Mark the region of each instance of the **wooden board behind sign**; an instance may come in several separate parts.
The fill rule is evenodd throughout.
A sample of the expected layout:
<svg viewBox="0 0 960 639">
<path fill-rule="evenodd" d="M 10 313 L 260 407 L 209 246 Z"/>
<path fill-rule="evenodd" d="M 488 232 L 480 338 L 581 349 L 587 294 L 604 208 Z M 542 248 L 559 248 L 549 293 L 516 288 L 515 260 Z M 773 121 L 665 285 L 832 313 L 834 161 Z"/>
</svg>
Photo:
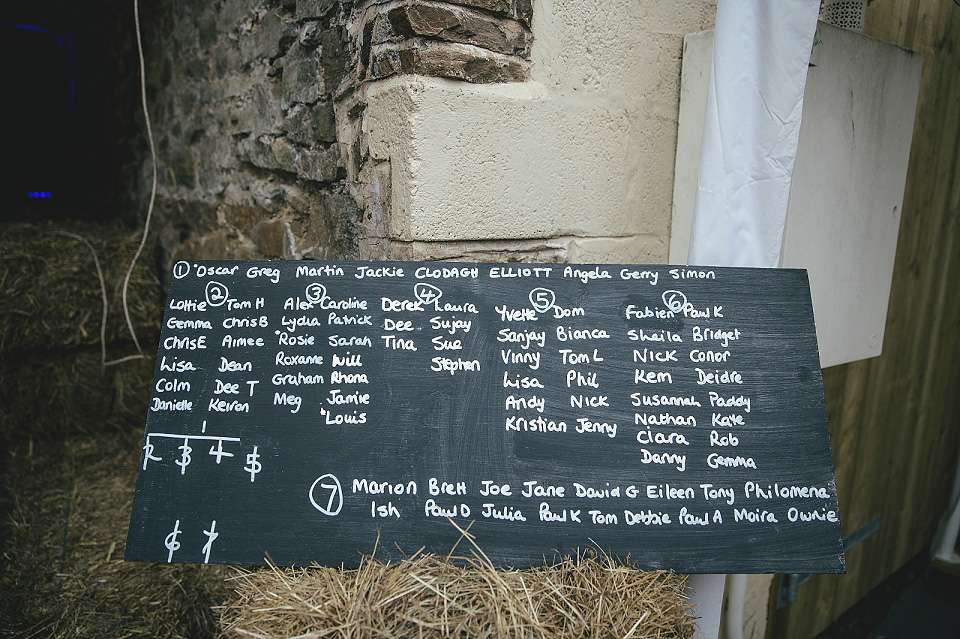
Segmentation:
<svg viewBox="0 0 960 639">
<path fill-rule="evenodd" d="M 488 556 L 501 566 L 525 566 L 590 545 L 643 566 L 689 572 L 841 572 L 843 556 L 817 346 L 805 271 L 624 265 L 522 265 L 374 262 L 178 262 L 173 268 L 126 552 L 126 559 L 163 562 L 262 563 L 354 565 L 379 542 L 378 557 L 392 560 L 421 549 L 447 552 L 461 537 L 448 518 L 469 529 Z"/>
</svg>

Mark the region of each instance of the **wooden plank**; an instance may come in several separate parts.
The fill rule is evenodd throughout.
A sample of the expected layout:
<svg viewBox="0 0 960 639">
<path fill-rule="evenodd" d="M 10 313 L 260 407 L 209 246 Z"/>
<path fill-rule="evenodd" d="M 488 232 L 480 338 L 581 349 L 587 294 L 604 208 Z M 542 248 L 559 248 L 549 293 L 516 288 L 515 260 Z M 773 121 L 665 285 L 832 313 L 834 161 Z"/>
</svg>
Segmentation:
<svg viewBox="0 0 960 639">
<path fill-rule="evenodd" d="M 834 452 L 835 466 L 840 472 L 838 476 L 838 496 L 841 501 L 841 518 L 846 536 L 857 528 L 851 519 L 851 507 L 855 501 L 853 487 L 857 469 L 855 463 L 845 463 L 841 460 L 855 460 L 864 432 L 859 418 L 862 414 L 865 397 L 864 392 L 869 385 L 870 377 L 870 367 L 869 360 L 852 363 L 844 367 L 836 367 L 847 369 L 846 382 L 842 391 L 843 395 L 842 410 L 830 427 L 839 433 L 837 446 Z M 822 586 L 816 590 L 824 608 L 830 608 L 826 613 L 816 615 L 819 622 L 836 616 L 838 607 L 842 605 L 840 594 L 848 590 L 847 584 L 851 583 L 856 579 L 861 563 L 856 563 L 848 568 L 848 573 L 843 579 L 821 580 Z M 825 387 L 828 398 L 833 395 L 833 388 L 828 393 Z"/>
<path fill-rule="evenodd" d="M 819 576 L 802 585 L 796 603 L 772 614 L 767 637 L 811 638 L 887 576 L 928 545 L 945 506 L 956 463 L 960 425 L 960 295 L 960 249 L 958 219 L 960 191 L 960 54 L 956 42 L 960 27 L 960 12 L 952 2 L 875 0 L 867 11 L 866 34 L 918 51 L 925 57 L 905 195 L 883 355 L 875 359 L 843 366 L 844 372 L 824 371 L 825 393 L 834 448 L 839 499 L 845 535 L 878 512 L 885 518 L 878 533 L 847 554 L 847 576 Z M 840 401 L 845 408 L 838 417 L 831 408 Z M 838 380 L 847 380 L 841 390 Z"/>
<path fill-rule="evenodd" d="M 828 420 L 831 427 L 831 443 L 834 460 L 852 455 L 851 449 L 855 451 L 859 443 L 860 430 L 851 427 L 855 422 L 841 419 L 846 412 L 859 413 L 862 401 L 859 391 L 866 381 L 866 365 L 862 360 L 846 366 L 838 366 L 824 369 L 823 374 Z M 817 614 L 791 619 L 789 628 L 784 628 L 769 636 L 784 636 L 785 632 L 798 633 L 803 636 L 816 634 L 815 625 L 820 618 L 830 618 L 831 597 L 823 596 L 828 592 L 835 591 L 839 584 L 851 578 L 849 567 L 848 574 L 833 576 L 840 578 L 826 579 L 816 576 L 802 585 L 798 591 L 798 599 L 790 606 L 817 610 Z M 837 474 L 837 488 L 844 534 L 849 534 L 849 520 L 850 488 L 854 477 L 853 466 L 848 464 L 836 468 L 846 470 L 846 475 Z M 777 597 L 775 592 L 770 599 L 776 603 Z M 778 579 L 774 579 L 774 588 L 778 588 Z M 854 392 L 848 392 L 848 388 L 852 388 Z"/>
<path fill-rule="evenodd" d="M 944 498 L 942 484 L 935 481 L 936 473 L 943 470 L 942 464 L 930 463 L 942 446 L 941 420 L 944 403 L 935 401 L 951 390 L 943 385 L 944 376 L 939 373 L 951 362 L 943 360 L 943 354 L 951 352 L 942 341 L 954 333 L 943 330 L 946 319 L 955 317 L 950 311 L 947 290 L 956 286 L 956 279 L 950 280 L 950 258 L 954 235 L 944 231 L 945 222 L 950 225 L 949 188 L 927 188 L 922 193 L 924 210 L 930 212 L 920 233 L 920 244 L 932 255 L 942 257 L 940 262 L 931 259 L 923 287 L 926 297 L 919 308 L 940 308 L 940 313 L 923 313 L 923 328 L 915 335 L 915 351 L 914 375 L 920 382 L 916 412 L 917 429 L 914 436 L 918 444 L 912 448 L 910 468 L 915 470 L 905 478 L 904 496 L 899 505 L 903 515 L 897 536 L 889 542 L 896 551 L 890 554 L 901 561 L 922 546 L 922 531 L 936 525 L 936 505 Z M 924 162 L 916 168 L 926 181 L 932 180 L 941 185 L 955 184 L 957 157 L 958 122 L 955 117 L 944 117 L 957 102 L 957 68 L 935 55 L 928 62 L 931 91 L 918 113 L 918 118 L 934 126 L 927 134 L 935 137 L 939 144 L 922 149 Z M 922 38 L 934 37 L 937 24 L 950 19 L 957 9 L 942 2 L 932 13 L 924 12 Z"/>
</svg>

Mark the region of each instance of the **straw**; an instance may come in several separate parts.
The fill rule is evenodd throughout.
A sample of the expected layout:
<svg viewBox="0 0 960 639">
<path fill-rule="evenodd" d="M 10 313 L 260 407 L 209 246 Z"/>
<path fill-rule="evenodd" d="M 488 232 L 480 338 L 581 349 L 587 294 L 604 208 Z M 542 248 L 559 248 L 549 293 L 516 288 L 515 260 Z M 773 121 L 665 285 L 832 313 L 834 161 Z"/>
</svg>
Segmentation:
<svg viewBox="0 0 960 639">
<path fill-rule="evenodd" d="M 696 622 L 684 597 L 685 577 L 666 571 L 645 572 L 591 549 L 544 566 L 520 570 L 495 569 L 475 545 L 469 557 L 444 557 L 421 553 L 390 565 L 368 555 L 356 571 L 324 567 L 239 569 L 231 579 L 236 595 L 219 609 L 223 633 L 229 637 L 255 637 L 265 639 L 285 637 L 334 637 L 356 639 L 380 637 L 503 637 L 556 639 L 594 637 L 692 637 Z M 470 534 L 460 527 L 462 536 L 473 544 Z"/>
<path fill-rule="evenodd" d="M 5 532 L 4 570 L 0 572 L 0 634 L 21 637 L 214 637 L 217 619 L 210 608 L 227 600 L 228 591 L 224 566 L 171 565 L 124 562 L 123 555 L 134 490 L 140 436 L 125 435 L 74 438 L 67 441 L 27 443 L 5 452 L 9 464 L 2 485 L 10 500 Z"/>
<path fill-rule="evenodd" d="M 0 335 L 0 354 L 38 349 L 70 348 L 87 345 L 133 344 L 133 339 L 124 317 L 122 289 L 126 271 L 139 245 L 138 234 L 126 229 L 107 225 L 62 223 L 39 226 L 23 224 L 0 226 Z M 155 261 L 142 259 L 131 272 L 127 302 L 132 327 L 144 343 L 154 345 L 158 338 L 162 313 L 163 297 Z M 149 254 L 155 247 L 155 239 L 150 240 L 147 250 Z M 103 323 L 105 299 L 107 316 Z"/>
</svg>

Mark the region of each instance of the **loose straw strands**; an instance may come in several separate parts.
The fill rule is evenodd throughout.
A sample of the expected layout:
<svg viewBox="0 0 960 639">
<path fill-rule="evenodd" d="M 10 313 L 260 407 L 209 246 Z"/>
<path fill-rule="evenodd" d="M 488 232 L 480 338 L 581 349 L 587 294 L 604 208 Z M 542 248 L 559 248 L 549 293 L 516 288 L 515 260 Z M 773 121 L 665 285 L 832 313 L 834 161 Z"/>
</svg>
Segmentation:
<svg viewBox="0 0 960 639">
<path fill-rule="evenodd" d="M 633 638 L 658 638 L 691 637 L 695 622 L 683 595 L 685 578 L 672 572 L 643 572 L 590 550 L 546 566 L 520 570 L 499 570 L 493 567 L 466 531 L 461 530 L 473 546 L 472 556 L 453 559 L 419 552 L 401 562 L 388 564 L 368 555 L 356 571 L 321 567 L 242 569 L 233 578 L 235 597 L 221 609 L 221 627 L 227 637 L 319 639 L 325 637 L 356 639 L 390 637 L 445 638 L 449 637 L 576 638 L 612 637 Z"/>
<path fill-rule="evenodd" d="M 216 618 L 211 608 L 226 601 L 230 594 L 224 566 L 142 563 L 124 561 L 125 540 L 131 512 L 141 435 L 133 433 L 85 435 L 64 440 L 23 442 L 4 452 L 7 465 L 0 490 L 11 497 L 5 523 L 4 569 L 0 574 L 0 636 L 23 637 L 148 637 L 158 639 L 217 636 Z"/>
<path fill-rule="evenodd" d="M 101 360 L 106 360 L 106 349 L 117 344 L 131 342 L 131 331 L 123 319 L 122 299 L 123 271 L 137 247 L 139 238 L 128 230 L 107 225 L 73 223 L 53 225 L 17 225 L 0 226 L 0 318 L 0 355 L 37 350 L 67 349 L 100 344 Z M 153 260 L 143 260 L 134 270 L 128 284 L 127 309 L 134 329 L 152 341 L 158 336 L 163 309 L 162 289 Z"/>
</svg>

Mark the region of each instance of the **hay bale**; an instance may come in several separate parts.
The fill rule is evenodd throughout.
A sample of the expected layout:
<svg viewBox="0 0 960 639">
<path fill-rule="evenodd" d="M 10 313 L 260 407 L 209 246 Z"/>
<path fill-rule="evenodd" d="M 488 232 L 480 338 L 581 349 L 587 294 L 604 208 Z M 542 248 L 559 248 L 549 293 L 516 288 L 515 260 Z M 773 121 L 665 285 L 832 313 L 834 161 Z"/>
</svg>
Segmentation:
<svg viewBox="0 0 960 639">
<path fill-rule="evenodd" d="M 692 636 L 696 625 L 682 594 L 686 578 L 670 572 L 642 572 L 602 555 L 589 554 L 560 561 L 554 565 L 523 570 L 497 570 L 478 557 L 460 562 L 421 554 L 398 563 L 385 564 L 368 557 L 359 569 L 347 571 L 328 568 L 241 570 L 234 579 L 236 594 L 221 610 L 221 626 L 226 636 L 269 638 L 292 637 L 348 637 L 356 639 L 379 637 L 504 637 L 556 639 L 590 637 L 636 637 L 680 638 Z"/>
<path fill-rule="evenodd" d="M 111 366 L 103 367 L 99 348 L 59 352 L 45 352 L 22 358 L 7 357 L 0 361 L 0 424 L 2 428 L 1 444 L 4 438 L 10 443 L 34 438 L 47 439 L 68 435 L 128 432 L 142 435 L 149 398 L 155 360 L 153 356 L 128 360 Z M 111 353 L 118 357 L 129 356 L 137 352 L 129 348 L 125 350 L 114 349 Z"/>
<path fill-rule="evenodd" d="M 0 332 L 0 354 L 21 350 L 67 348 L 100 343 L 103 308 L 103 291 L 91 247 L 95 250 L 102 271 L 108 304 L 105 343 L 132 342 L 123 312 L 122 289 L 127 271 L 140 241 L 140 233 L 117 227 L 92 224 L 62 224 L 41 226 L 21 225 L 0 226 Z M 147 351 L 157 342 L 162 317 L 163 294 L 154 257 L 156 241 L 150 237 L 130 277 L 127 295 L 127 307 L 140 344 Z"/>
<path fill-rule="evenodd" d="M 6 545 L 0 579 L 0 628 L 10 636 L 35 637 L 204 637 L 216 635 L 216 619 L 210 607 L 223 603 L 228 595 L 224 567 L 130 563 L 122 561 L 133 497 L 140 438 L 129 435 L 106 437 L 87 437 L 22 446 L 7 453 L 10 463 L 2 483 L 12 502 L 5 531 Z"/>
</svg>

